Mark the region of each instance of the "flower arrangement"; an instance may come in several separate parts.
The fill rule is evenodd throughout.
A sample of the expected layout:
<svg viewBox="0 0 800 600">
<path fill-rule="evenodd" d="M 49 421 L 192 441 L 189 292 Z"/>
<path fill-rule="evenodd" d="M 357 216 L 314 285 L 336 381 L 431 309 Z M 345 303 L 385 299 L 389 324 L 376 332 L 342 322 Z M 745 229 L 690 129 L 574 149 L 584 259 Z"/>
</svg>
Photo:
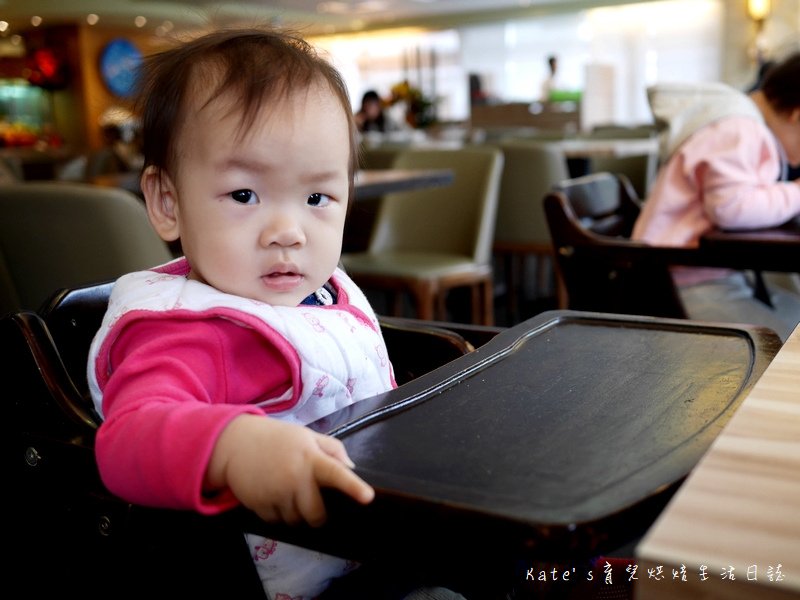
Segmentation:
<svg viewBox="0 0 800 600">
<path fill-rule="evenodd" d="M 436 120 L 435 100 L 425 96 L 419 88 L 414 87 L 406 80 L 405 80 L 391 87 L 391 96 L 389 100 L 390 107 L 402 102 L 406 105 L 405 116 L 406 122 L 413 128 L 424 128 L 433 124 Z"/>
</svg>

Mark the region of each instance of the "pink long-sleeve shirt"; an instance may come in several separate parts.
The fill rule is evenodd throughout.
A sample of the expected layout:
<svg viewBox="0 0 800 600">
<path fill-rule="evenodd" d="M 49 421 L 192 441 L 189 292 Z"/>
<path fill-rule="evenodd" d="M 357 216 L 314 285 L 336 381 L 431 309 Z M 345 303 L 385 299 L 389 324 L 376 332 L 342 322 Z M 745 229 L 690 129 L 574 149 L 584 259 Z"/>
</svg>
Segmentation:
<svg viewBox="0 0 800 600">
<path fill-rule="evenodd" d="M 632 233 L 632 238 L 660 246 L 696 247 L 702 234 L 715 227 L 746 230 L 777 226 L 800 214 L 800 187 L 797 183 L 777 181 L 781 165 L 778 143 L 766 126 L 753 118 L 735 116 L 717 120 L 699 129 L 679 147 L 662 168 Z"/>
<path fill-rule="evenodd" d="M 278 397 L 290 387 L 291 373 L 300 367 L 288 363 L 284 355 L 254 331 L 221 319 L 192 321 L 140 320 L 121 333 L 111 349 L 111 363 L 118 366 L 105 389 L 103 406 L 106 420 L 96 436 L 96 457 L 105 485 L 118 495 L 138 504 L 195 510 L 209 515 L 236 506 L 238 502 L 228 491 L 208 498 L 201 493 L 206 470 L 216 441 L 222 430 L 234 417 L 245 413 L 263 415 L 265 411 L 251 403 L 253 398 Z M 130 452 L 133 439 L 138 452 Z"/>
</svg>

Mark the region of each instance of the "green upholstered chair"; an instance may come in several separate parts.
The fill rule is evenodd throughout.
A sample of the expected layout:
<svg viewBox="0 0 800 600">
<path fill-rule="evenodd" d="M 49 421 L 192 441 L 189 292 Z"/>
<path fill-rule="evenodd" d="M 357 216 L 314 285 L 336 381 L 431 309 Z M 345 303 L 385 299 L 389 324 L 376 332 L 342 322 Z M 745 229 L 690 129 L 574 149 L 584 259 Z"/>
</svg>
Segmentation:
<svg viewBox="0 0 800 600">
<path fill-rule="evenodd" d="M 561 149 L 557 145 L 543 142 L 516 140 L 499 143 L 504 156 L 504 163 L 501 181 L 493 247 L 495 255 L 503 261 L 508 315 L 512 322 L 520 319 L 519 300 L 525 289 L 526 258 L 531 257 L 535 259 L 536 273 L 536 297 L 555 295 L 556 287 L 552 260 L 553 248 L 543 206 L 543 199 L 553 186 L 569 177 L 565 158 Z"/>
<path fill-rule="evenodd" d="M 161 264 L 172 258 L 172 253 L 151 227 L 143 203 L 134 195 L 124 190 L 67 182 L 22 182 L 0 186 L 0 313 L 20 309 L 38 310 L 55 290 L 114 279 L 127 272 Z"/>
<path fill-rule="evenodd" d="M 386 195 L 382 200 L 367 251 L 343 253 L 342 262 L 345 269 L 363 288 L 389 291 L 395 298 L 393 314 L 401 317 L 403 294 L 411 294 L 416 318 L 446 320 L 445 299 L 451 288 L 471 287 L 472 323 L 493 325 L 493 271 L 491 263 L 491 252 L 503 159 L 501 151 L 493 147 L 470 146 L 459 149 L 408 149 L 399 154 L 392 167 L 402 169 L 451 169 L 455 180 L 449 187 L 400 192 Z"/>
</svg>

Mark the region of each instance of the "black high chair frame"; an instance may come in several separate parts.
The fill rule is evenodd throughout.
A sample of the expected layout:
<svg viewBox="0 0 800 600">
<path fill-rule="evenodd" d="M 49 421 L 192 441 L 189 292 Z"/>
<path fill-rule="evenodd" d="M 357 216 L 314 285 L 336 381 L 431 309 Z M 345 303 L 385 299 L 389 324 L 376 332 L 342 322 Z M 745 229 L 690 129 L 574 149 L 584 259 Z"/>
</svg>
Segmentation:
<svg viewBox="0 0 800 600">
<path fill-rule="evenodd" d="M 47 593 L 93 597 L 117 595 L 264 597 L 241 533 L 247 530 L 363 562 L 389 564 L 394 575 L 423 574 L 428 567 L 483 598 L 523 575 L 534 559 L 585 560 L 636 539 L 648 528 L 777 351 L 781 343 L 773 332 L 760 328 L 624 315 L 552 310 L 508 329 L 381 318 L 381 325 L 401 385 L 395 390 L 363 400 L 310 426 L 342 439 L 362 476 L 376 488 L 376 501 L 364 508 L 334 492 L 324 494 L 330 519 L 321 529 L 268 525 L 243 507 L 215 517 L 133 505 L 109 494 L 99 479 L 92 446 L 98 422 L 87 396 L 85 365 L 88 347 L 104 313 L 111 284 L 61 291 L 45 310 L 13 312 L 0 319 L 3 377 L 11 391 L 12 413 L 6 420 L 11 462 L 12 563 L 8 580 L 34 597 Z"/>
</svg>

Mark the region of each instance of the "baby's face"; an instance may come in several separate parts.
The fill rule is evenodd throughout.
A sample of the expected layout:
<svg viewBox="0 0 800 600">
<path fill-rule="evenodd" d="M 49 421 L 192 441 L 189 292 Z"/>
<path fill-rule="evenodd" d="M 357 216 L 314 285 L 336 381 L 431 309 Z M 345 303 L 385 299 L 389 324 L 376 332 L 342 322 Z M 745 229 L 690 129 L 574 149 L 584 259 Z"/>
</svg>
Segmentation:
<svg viewBox="0 0 800 600">
<path fill-rule="evenodd" d="M 310 89 L 297 91 L 286 100 L 267 107 L 243 135 L 239 135 L 240 111 L 231 109 L 237 100 L 225 96 L 204 107 L 192 106 L 178 141 L 177 172 L 173 181 L 177 192 L 177 213 L 182 247 L 192 268 L 192 278 L 229 293 L 276 305 L 295 306 L 329 279 L 339 261 L 349 192 L 348 160 L 350 154 L 348 124 L 341 102 L 326 86 L 314 84 Z"/>
</svg>

